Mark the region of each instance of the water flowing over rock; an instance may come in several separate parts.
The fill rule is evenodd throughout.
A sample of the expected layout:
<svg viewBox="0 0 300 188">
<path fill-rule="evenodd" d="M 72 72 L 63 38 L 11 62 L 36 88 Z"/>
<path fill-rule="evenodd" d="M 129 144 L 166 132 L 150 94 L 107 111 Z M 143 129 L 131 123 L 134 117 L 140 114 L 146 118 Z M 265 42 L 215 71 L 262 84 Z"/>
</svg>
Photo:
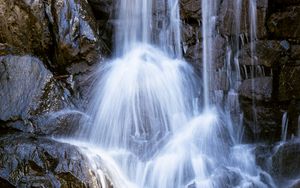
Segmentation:
<svg viewBox="0 0 300 188">
<path fill-rule="evenodd" d="M 81 154 L 76 147 L 70 145 L 57 142 L 50 139 L 37 137 L 31 134 L 9 134 L 0 137 L 0 185 L 4 187 L 72 187 L 76 188 L 101 187 L 101 182 L 99 182 L 99 177 L 97 177 L 97 173 L 92 170 L 89 166 L 88 159 Z M 107 179 L 107 184 L 110 184 Z"/>
<path fill-rule="evenodd" d="M 256 167 L 251 147 L 235 145 L 239 142 L 235 138 L 230 119 L 221 112 L 213 109 L 211 95 L 213 66 L 214 54 L 212 50 L 216 45 L 214 28 L 216 24 L 215 9 L 218 5 L 207 1 L 202 1 L 204 25 L 203 30 L 203 65 L 208 65 L 202 69 L 204 85 L 204 96 L 199 103 L 198 91 L 200 87 L 198 78 L 191 67 L 181 59 L 181 53 L 179 25 L 179 15 L 178 2 L 162 1 L 125 1 L 118 3 L 119 15 L 116 33 L 116 40 L 117 46 L 115 59 L 104 64 L 98 71 L 97 83 L 93 91 L 94 96 L 86 113 L 91 115 L 88 122 L 85 118 L 81 121 L 84 122 L 75 138 L 83 140 L 87 145 L 71 139 L 69 142 L 78 146 L 83 145 L 88 148 L 88 155 L 98 154 L 103 157 L 109 174 L 117 174 L 112 179 L 113 184 L 117 187 L 220 187 L 225 184 L 229 187 L 236 186 L 244 186 L 252 184 L 256 186 L 274 186 L 272 179 L 268 174 Z M 204 111 L 200 112 L 200 102 L 204 105 Z M 222 152 L 223 156 L 218 155 Z"/>
</svg>

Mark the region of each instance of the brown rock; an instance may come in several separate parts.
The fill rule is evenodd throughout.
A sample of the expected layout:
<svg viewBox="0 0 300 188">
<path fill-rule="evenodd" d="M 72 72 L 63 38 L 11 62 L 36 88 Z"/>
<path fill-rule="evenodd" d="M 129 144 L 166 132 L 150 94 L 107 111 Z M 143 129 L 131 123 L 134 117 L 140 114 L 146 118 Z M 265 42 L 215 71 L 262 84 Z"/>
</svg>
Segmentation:
<svg viewBox="0 0 300 188">
<path fill-rule="evenodd" d="M 280 101 L 284 101 L 294 99 L 300 99 L 300 66 L 292 62 L 289 62 L 283 65 L 282 64 L 281 71 L 279 77 L 279 99 Z"/>
<path fill-rule="evenodd" d="M 49 6 L 47 1 L 41 0 L 25 1 L 27 0 L 0 0 L 0 43 L 7 43 L 7 45 L 16 48 L 19 53 L 29 53 L 39 55 L 45 57 L 49 50 L 52 43 L 51 33 L 48 27 L 49 23 L 47 15 L 46 16 L 45 11 Z"/>
</svg>

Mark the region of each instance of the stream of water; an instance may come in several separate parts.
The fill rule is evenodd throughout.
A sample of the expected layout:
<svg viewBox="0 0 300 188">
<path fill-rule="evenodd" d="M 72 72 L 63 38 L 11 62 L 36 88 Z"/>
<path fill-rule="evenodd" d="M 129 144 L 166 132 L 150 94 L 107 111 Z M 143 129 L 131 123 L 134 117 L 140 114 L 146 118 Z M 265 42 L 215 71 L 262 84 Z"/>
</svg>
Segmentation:
<svg viewBox="0 0 300 188">
<path fill-rule="evenodd" d="M 89 119 L 84 119 L 76 138 L 63 141 L 79 146 L 84 154 L 88 156 L 92 166 L 98 169 L 100 163 L 99 177 L 108 176 L 114 187 L 145 188 L 175 188 L 214 187 L 218 188 L 229 187 L 275 187 L 271 177 L 256 165 L 253 153 L 253 146 L 240 144 L 230 116 L 215 106 L 211 99 L 211 66 L 214 60 L 213 48 L 217 6 L 216 1 L 202 0 L 203 38 L 203 83 L 190 65 L 183 60 L 181 50 L 179 7 L 179 0 L 121 0 L 118 5 L 119 14 L 116 30 L 115 58 L 101 66 L 99 71 L 99 80 L 92 91 L 93 95 L 88 111 Z M 241 1 L 237 0 L 237 6 L 241 7 Z M 198 104 L 202 99 L 204 106 Z"/>
</svg>

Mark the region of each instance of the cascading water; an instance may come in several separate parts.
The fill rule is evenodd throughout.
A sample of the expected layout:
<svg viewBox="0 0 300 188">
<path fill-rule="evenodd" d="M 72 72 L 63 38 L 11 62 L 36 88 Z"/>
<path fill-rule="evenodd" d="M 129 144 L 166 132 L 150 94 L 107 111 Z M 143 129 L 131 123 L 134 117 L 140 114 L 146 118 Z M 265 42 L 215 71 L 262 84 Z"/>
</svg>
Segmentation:
<svg viewBox="0 0 300 188">
<path fill-rule="evenodd" d="M 181 59 L 179 9 L 178 0 L 121 0 L 119 6 L 120 13 L 117 24 L 116 51 L 117 57 L 100 68 L 98 82 L 93 91 L 94 95 L 88 113 L 90 117 L 88 122 L 86 117 L 75 141 L 68 141 L 82 148 L 83 153 L 88 155 L 93 168 L 97 169 L 99 165 L 96 161 L 101 160 L 102 169 L 99 174 L 103 181 L 103 171 L 111 180 L 114 187 L 160 188 L 201 187 L 274 187 L 272 179 L 255 165 L 255 159 L 251 153 L 252 147 L 244 145 L 235 145 L 236 141 L 233 134 L 231 124 L 221 111 L 217 111 L 210 102 L 211 66 L 214 56 L 212 48 L 217 5 L 213 0 L 202 0 L 203 20 L 203 51 L 204 109 L 201 113 L 196 103 L 200 88 L 199 80 L 189 65 Z"/>
<path fill-rule="evenodd" d="M 257 31 L 257 14 L 256 9 L 257 11 L 257 4 L 256 0 L 249 0 L 249 5 L 250 31 L 250 41 L 251 61 L 251 69 L 253 70 L 250 70 L 251 74 L 251 81 L 252 91 L 256 90 L 255 89 L 255 81 L 254 79 L 256 71 L 255 71 L 257 63 L 256 49 Z M 252 96 L 252 107 L 253 121 L 255 131 L 257 129 L 256 124 L 257 126 L 257 114 L 255 97 L 253 91 Z"/>
</svg>

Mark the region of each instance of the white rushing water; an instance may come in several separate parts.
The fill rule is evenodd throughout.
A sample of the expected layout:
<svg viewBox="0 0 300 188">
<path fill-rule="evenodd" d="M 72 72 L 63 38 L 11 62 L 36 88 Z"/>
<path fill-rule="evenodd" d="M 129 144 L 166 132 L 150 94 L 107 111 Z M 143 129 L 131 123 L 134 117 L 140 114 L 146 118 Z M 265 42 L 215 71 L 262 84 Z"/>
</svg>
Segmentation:
<svg viewBox="0 0 300 188">
<path fill-rule="evenodd" d="M 83 120 L 77 137 L 73 140 L 62 140 L 78 146 L 91 162 L 91 168 L 96 169 L 104 187 L 110 187 L 104 181 L 106 175 L 115 187 L 142 188 L 155 188 L 234 187 L 274 187 L 273 182 L 269 175 L 256 166 L 252 146 L 238 144 L 230 118 L 221 111 L 216 110 L 210 99 L 211 67 L 214 58 L 213 49 L 214 31 L 217 5 L 216 1 L 202 0 L 203 24 L 203 82 L 204 89 L 203 94 L 204 106 L 202 111 L 197 102 L 199 100 L 200 82 L 192 67 L 181 58 L 179 5 L 177 0 L 119 0 L 119 18 L 117 23 L 116 42 L 116 55 L 115 59 L 106 63 L 100 67 L 98 81 L 93 91 L 94 95 L 87 112 L 89 118 Z"/>
<path fill-rule="evenodd" d="M 288 122 L 288 113 L 286 112 L 284 112 L 282 117 L 282 121 L 281 134 L 281 141 L 285 142 L 287 139 Z"/>
</svg>

